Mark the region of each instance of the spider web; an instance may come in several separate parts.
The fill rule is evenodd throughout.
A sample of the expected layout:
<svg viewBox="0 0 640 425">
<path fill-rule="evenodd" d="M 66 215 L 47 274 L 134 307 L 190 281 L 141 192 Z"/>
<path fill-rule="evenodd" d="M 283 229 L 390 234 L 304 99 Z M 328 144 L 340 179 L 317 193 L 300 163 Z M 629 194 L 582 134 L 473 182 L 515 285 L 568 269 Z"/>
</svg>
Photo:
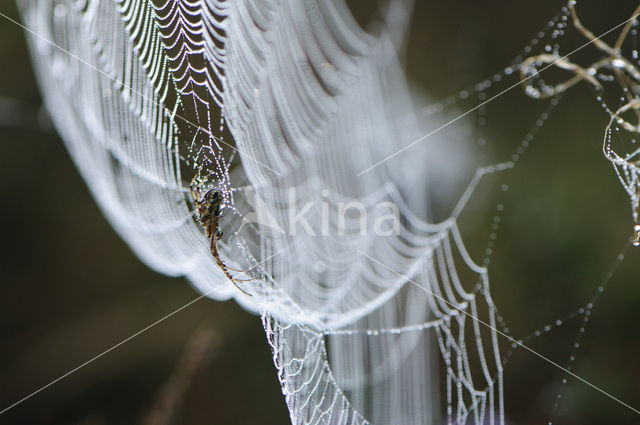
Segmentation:
<svg viewBox="0 0 640 425">
<path fill-rule="evenodd" d="M 549 57 L 527 58 L 538 45 L 553 55 L 568 24 L 572 9 L 565 7 L 502 72 L 427 109 L 416 111 L 399 58 L 411 13 L 409 2 L 390 1 L 379 26 L 367 33 L 357 24 L 344 2 L 319 0 L 87 1 L 21 1 L 25 24 L 43 37 L 29 37 L 35 66 L 48 108 L 76 163 L 108 219 L 145 263 L 164 274 L 186 276 L 200 291 L 219 301 L 233 297 L 248 310 L 261 316 L 293 424 L 411 424 L 420 423 L 505 424 L 503 366 L 522 339 L 506 350 L 497 333 L 510 334 L 492 299 L 488 268 L 503 206 L 498 204 L 483 261 L 475 262 L 466 247 L 458 222 L 484 177 L 513 169 L 570 84 L 555 90 L 541 80 L 527 81 Z M 451 132 L 403 151 L 408 142 L 424 137 L 424 123 L 440 123 L 470 100 L 485 101 L 522 68 L 527 95 L 551 98 L 508 161 L 479 167 L 453 209 L 439 223 L 429 219 L 434 208 L 429 199 L 431 188 L 425 169 L 435 168 L 441 159 L 428 148 L 439 140 L 465 139 L 466 134 Z M 240 285 L 253 296 L 245 296 L 230 283 L 209 253 L 209 243 L 195 219 L 188 187 L 193 177 L 205 184 L 215 184 L 223 194 L 224 235 L 219 248 L 225 263 L 253 280 Z M 637 224 L 638 182 L 637 151 L 620 157 L 606 141 L 605 150 L 630 196 Z M 557 63 L 588 82 L 594 77 L 567 61 Z M 588 317 L 593 302 L 565 318 Z M 478 122 L 484 121 L 485 107 L 477 109 Z M 452 178 L 451 168 L 439 178 Z M 442 363 L 442 389 L 437 370 Z"/>
</svg>

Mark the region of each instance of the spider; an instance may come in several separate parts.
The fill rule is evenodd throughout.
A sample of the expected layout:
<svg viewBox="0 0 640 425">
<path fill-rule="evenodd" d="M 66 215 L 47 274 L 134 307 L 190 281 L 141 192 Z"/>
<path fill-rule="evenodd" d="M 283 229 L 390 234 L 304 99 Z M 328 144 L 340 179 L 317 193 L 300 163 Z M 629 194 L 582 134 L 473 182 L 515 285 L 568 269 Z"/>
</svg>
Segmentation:
<svg viewBox="0 0 640 425">
<path fill-rule="evenodd" d="M 204 228 L 207 236 L 210 240 L 210 251 L 220 269 L 239 290 L 247 295 L 252 296 L 239 287 L 237 283 L 249 281 L 251 279 L 238 279 L 233 277 L 229 271 L 244 272 L 228 267 L 222 260 L 219 255 L 217 244 L 224 234 L 219 228 L 219 221 L 222 216 L 221 206 L 222 202 L 222 193 L 216 187 L 208 188 L 203 194 L 198 179 L 194 177 L 190 185 L 190 189 L 197 211 L 197 217 L 198 221 Z"/>
</svg>

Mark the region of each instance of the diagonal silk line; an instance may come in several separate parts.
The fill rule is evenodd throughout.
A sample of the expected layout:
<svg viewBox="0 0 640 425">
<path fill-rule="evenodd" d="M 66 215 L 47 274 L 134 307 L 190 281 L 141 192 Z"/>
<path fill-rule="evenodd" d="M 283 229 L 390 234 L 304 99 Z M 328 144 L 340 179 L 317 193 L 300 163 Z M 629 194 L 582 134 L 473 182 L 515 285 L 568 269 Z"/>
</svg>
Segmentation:
<svg viewBox="0 0 640 425">
<path fill-rule="evenodd" d="M 476 317 L 426 288 L 418 283 L 392 269 L 376 259 L 358 249 L 359 253 L 395 274 L 442 301 L 474 320 L 499 334 L 511 342 L 523 348 L 559 369 L 589 386 L 636 413 L 640 415 L 640 411 L 610 394 L 583 378 L 579 376 L 555 362 L 525 345 L 521 342 L 500 331 L 484 321 Z"/>
<path fill-rule="evenodd" d="M 0 12 L 0 16 L 1 16 L 57 49 L 67 54 L 78 61 L 105 76 L 111 80 L 120 84 L 146 100 L 165 110 L 173 116 L 173 111 L 170 110 L 156 101 L 148 97 L 131 87 L 118 80 L 114 77 L 96 67 L 77 56 L 38 33 L 32 30 L 19 22 Z M 240 151 L 234 146 L 228 143 L 216 136 L 210 131 L 192 122 L 177 114 L 174 115 L 195 128 L 204 132 L 218 142 L 240 153 Z M 242 153 L 243 157 L 246 157 L 266 168 L 279 176 L 283 176 L 280 173 L 248 154 Z"/>
<path fill-rule="evenodd" d="M 528 77 L 521 80 L 485 101 L 481 103 L 432 131 L 419 138 L 397 151 L 357 174 L 358 177 L 401 153 L 426 139 L 471 113 L 476 110 L 484 106 L 499 97 L 549 68 L 566 59 L 573 54 L 577 52 L 624 25 L 630 21 L 640 16 L 640 14 L 637 14 L 624 21 L 589 41 L 580 46 L 566 55 L 562 57 L 533 73 Z"/>
<path fill-rule="evenodd" d="M 44 390 L 100 358 L 124 344 L 171 317 L 207 296 L 214 291 L 218 287 L 215 287 L 161 318 L 123 340 L 104 351 L 98 354 L 71 370 L 31 393 L 0 411 L 0 415 L 29 399 Z M 243 272 L 243 274 L 263 264 L 282 252 L 282 250 L 272 255 L 250 268 Z"/>
</svg>

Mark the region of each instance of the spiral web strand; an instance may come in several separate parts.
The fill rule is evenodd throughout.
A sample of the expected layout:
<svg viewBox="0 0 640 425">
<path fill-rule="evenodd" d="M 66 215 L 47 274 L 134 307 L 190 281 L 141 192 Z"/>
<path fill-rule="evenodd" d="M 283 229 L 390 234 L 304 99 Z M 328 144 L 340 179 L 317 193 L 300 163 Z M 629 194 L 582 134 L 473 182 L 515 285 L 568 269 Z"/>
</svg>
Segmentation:
<svg viewBox="0 0 640 425">
<path fill-rule="evenodd" d="M 563 9 L 504 71 L 427 109 L 415 112 L 398 55 L 411 12 L 409 2 L 391 0 L 375 33 L 363 32 L 342 1 L 316 0 L 160 1 L 20 0 L 26 26 L 42 36 L 29 38 L 35 66 L 48 108 L 75 161 L 108 219 L 144 262 L 167 275 L 185 275 L 202 292 L 217 300 L 234 298 L 249 311 L 260 313 L 293 424 L 430 424 L 505 424 L 503 367 L 512 353 L 501 348 L 497 329 L 510 334 L 491 297 L 488 269 L 503 207 L 498 204 L 483 261 L 477 264 L 466 248 L 458 221 L 484 178 L 513 170 L 558 101 L 562 92 L 581 80 L 600 85 L 592 74 L 566 60 L 556 64 L 576 74 L 576 78 L 554 88 L 538 79 L 525 85 L 527 95 L 552 98 L 508 161 L 480 167 L 446 219 L 434 224 L 428 220 L 433 206 L 414 193 L 430 193 L 423 169 L 436 164 L 427 142 L 396 155 L 408 142 L 424 136 L 423 122 L 438 123 L 440 114 L 471 100 L 484 101 L 499 84 L 514 78 L 519 68 L 528 78 L 554 54 L 574 12 L 573 3 Z M 233 286 L 210 255 L 209 242 L 195 219 L 188 186 L 192 180 L 204 190 L 216 187 L 223 195 L 220 253 L 228 267 L 249 271 L 244 294 Z M 605 150 L 631 197 L 637 224 L 638 180 L 637 152 L 620 157 L 606 145 Z M 548 53 L 526 59 L 536 47 L 548 42 Z M 434 135 L 435 142 L 465 135 Z M 487 112 L 484 106 L 477 111 L 479 126 Z M 357 174 L 377 163 L 381 164 L 367 173 Z M 568 318 L 587 316 L 584 309 Z M 437 365 L 442 364 L 442 389 Z"/>
</svg>

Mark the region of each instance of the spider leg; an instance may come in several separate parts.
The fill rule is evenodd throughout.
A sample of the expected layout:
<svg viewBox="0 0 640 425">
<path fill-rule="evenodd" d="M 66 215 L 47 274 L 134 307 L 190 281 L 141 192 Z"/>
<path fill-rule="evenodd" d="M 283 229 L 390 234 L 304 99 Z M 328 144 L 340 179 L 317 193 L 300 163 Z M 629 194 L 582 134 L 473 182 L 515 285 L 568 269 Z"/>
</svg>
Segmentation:
<svg viewBox="0 0 640 425">
<path fill-rule="evenodd" d="M 223 272 L 229 279 L 239 290 L 247 295 L 252 296 L 252 295 L 248 293 L 241 288 L 239 287 L 238 283 L 248 281 L 248 280 L 234 278 L 229 272 L 228 269 L 224 263 L 218 258 L 217 259 L 218 264 Z"/>
<path fill-rule="evenodd" d="M 228 270 L 233 271 L 239 273 L 246 273 L 244 272 L 246 271 L 242 270 L 235 269 L 225 265 Z"/>
<path fill-rule="evenodd" d="M 236 287 L 242 292 L 249 296 L 253 296 L 252 295 L 243 290 L 238 284 L 238 283 L 248 281 L 248 280 L 234 278 L 228 271 L 225 266 L 223 267 L 221 267 L 221 268 L 225 274 Z"/>
<path fill-rule="evenodd" d="M 253 296 L 252 295 L 245 291 L 241 288 L 238 285 L 234 279 L 231 279 L 231 281 L 234 285 L 235 286 L 243 293 L 249 296 Z"/>
<path fill-rule="evenodd" d="M 215 239 L 212 238 L 211 243 L 211 251 L 215 258 L 218 254 L 217 253 L 217 241 L 221 239 L 223 233 L 221 230 L 217 230 L 215 234 Z M 245 273 L 245 271 L 243 270 L 235 269 L 230 267 L 225 264 L 224 263 L 224 267 L 228 270 L 240 273 Z M 208 233 L 214 234 L 212 229 L 208 229 Z M 215 248 L 214 247 L 215 244 Z M 214 252 L 215 249 L 215 253 Z"/>
<path fill-rule="evenodd" d="M 219 267 L 232 283 L 242 292 L 249 296 L 253 296 L 239 287 L 237 283 L 242 282 L 248 281 L 250 280 L 239 279 L 235 278 L 230 274 L 229 269 L 219 256 L 217 249 L 217 240 L 214 236 L 211 240 L 210 250 Z"/>
<path fill-rule="evenodd" d="M 201 198 L 200 186 L 197 182 L 197 176 L 194 176 L 190 184 L 190 188 L 191 194 L 194 200 L 194 201 L 198 202 Z"/>
<path fill-rule="evenodd" d="M 234 277 L 232 278 L 234 281 L 241 282 L 249 282 L 254 280 L 256 279 L 239 279 Z"/>
<path fill-rule="evenodd" d="M 229 271 L 233 271 L 239 273 L 246 273 L 246 271 L 235 269 L 228 266 L 221 260 L 218 263 L 219 266 L 225 270 Z M 236 278 L 230 277 L 231 279 L 235 279 Z M 219 259 L 219 256 L 217 256 L 217 260 Z M 243 280 L 241 279 L 237 279 L 241 281 Z M 216 254 L 217 254 L 217 248 L 216 250 Z M 214 255 L 215 258 L 216 256 L 217 255 Z M 250 279 L 248 280 L 252 280 L 254 279 Z"/>
</svg>

